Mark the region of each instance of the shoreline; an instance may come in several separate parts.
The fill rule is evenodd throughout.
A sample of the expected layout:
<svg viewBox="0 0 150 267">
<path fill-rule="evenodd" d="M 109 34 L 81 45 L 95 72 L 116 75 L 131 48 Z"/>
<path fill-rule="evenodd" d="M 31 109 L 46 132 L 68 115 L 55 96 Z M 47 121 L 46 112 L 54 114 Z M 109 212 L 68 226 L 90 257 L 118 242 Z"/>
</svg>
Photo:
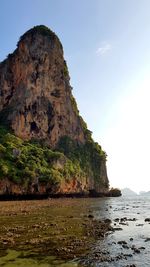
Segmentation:
<svg viewBox="0 0 150 267">
<path fill-rule="evenodd" d="M 0 245 L 0 258 L 5 255 L 7 255 L 7 250 L 32 252 L 31 254 L 38 258 L 38 254 L 45 256 L 49 256 L 53 255 L 63 260 L 70 260 L 82 257 L 88 254 L 91 246 L 96 240 L 104 238 L 107 233 L 113 231 L 113 229 L 110 224 L 110 220 L 96 220 L 93 215 L 87 204 L 87 201 L 83 199 L 83 203 L 81 203 L 76 199 L 73 200 L 65 198 L 62 203 L 62 199 L 55 199 L 39 201 L 19 202 L 15 203 L 13 202 L 3 202 L 0 213 L 0 226 L 1 230 Z"/>
<path fill-rule="evenodd" d="M 13 259 L 17 267 L 17 262 L 36 261 L 40 267 L 50 261 L 50 266 L 61 266 L 65 267 L 84 266 L 95 266 L 105 264 L 108 266 L 113 267 L 119 262 L 119 266 L 124 267 L 132 266 L 136 267 L 140 266 L 149 267 L 150 238 L 149 235 L 149 202 L 145 202 L 143 198 L 137 201 L 137 199 L 111 198 L 59 198 L 55 199 L 40 200 L 0 202 L 1 206 L 0 213 L 0 264 L 5 262 L 4 266 L 10 263 L 10 257 L 14 257 Z M 50 257 L 55 257 L 54 262 L 51 263 Z"/>
<path fill-rule="evenodd" d="M 79 193 L 65 193 L 47 194 L 1 194 L 0 197 L 0 201 L 7 201 L 24 200 L 45 200 L 50 198 L 54 199 L 65 198 L 95 198 L 112 197 L 120 197 L 121 195 L 121 193 L 113 194 L 113 193 L 109 191 L 105 193 L 92 192 L 86 193 L 83 192 Z"/>
</svg>

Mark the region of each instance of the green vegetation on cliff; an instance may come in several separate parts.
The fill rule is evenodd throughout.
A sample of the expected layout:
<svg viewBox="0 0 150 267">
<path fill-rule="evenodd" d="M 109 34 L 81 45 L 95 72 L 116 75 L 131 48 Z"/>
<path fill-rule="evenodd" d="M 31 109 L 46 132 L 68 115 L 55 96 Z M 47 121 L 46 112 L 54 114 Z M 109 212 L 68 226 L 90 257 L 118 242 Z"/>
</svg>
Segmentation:
<svg viewBox="0 0 150 267">
<path fill-rule="evenodd" d="M 4 179 L 6 178 L 18 184 L 24 184 L 27 188 L 30 184 L 38 182 L 43 183 L 49 183 L 51 186 L 53 192 L 57 192 L 60 184 L 63 180 L 67 183 L 74 177 L 80 181 L 86 180 L 90 175 L 95 181 L 98 180 L 101 184 L 100 177 L 100 170 L 101 162 L 106 160 L 106 154 L 102 150 L 100 146 L 92 141 L 88 141 L 87 143 L 80 145 L 67 136 L 61 138 L 58 145 L 56 150 L 53 151 L 45 146 L 38 143 L 39 142 L 24 141 L 6 130 L 6 129 L 0 126 L 0 179 Z M 108 187 L 108 184 L 102 185 Z"/>
<path fill-rule="evenodd" d="M 59 39 L 49 28 L 43 25 L 39 25 L 32 28 L 21 36 L 16 49 L 7 59 L 0 64 L 0 86 L 1 90 L 0 99 L 0 184 L 0 194 L 10 193 L 23 194 L 64 192 L 67 193 L 81 193 L 93 190 L 100 192 L 107 191 L 109 185 L 106 168 L 106 155 L 99 145 L 92 140 L 92 132 L 88 130 L 86 123 L 80 115 L 76 101 L 72 94 L 72 89 L 70 85 L 69 70 L 63 56 L 63 48 Z M 23 140 L 16 136 L 22 136 Z"/>
<path fill-rule="evenodd" d="M 4 128 L 0 128 L 0 178 L 7 178 L 17 183 L 31 183 L 34 179 L 38 178 L 40 182 L 50 181 L 53 186 L 58 185 L 61 174 L 56 169 L 52 167 L 52 163 L 57 160 L 61 157 L 61 153 L 57 152 L 54 152 L 49 149 L 44 149 L 38 145 L 23 141 L 19 138 L 8 132 Z"/>
<path fill-rule="evenodd" d="M 106 184 L 102 184 L 102 181 L 100 181 L 100 173 L 102 162 L 106 162 L 106 153 L 102 150 L 100 144 L 96 143 L 91 139 L 84 144 L 78 144 L 78 143 L 67 136 L 65 136 L 60 139 L 57 149 L 64 154 L 75 164 L 79 164 L 79 165 L 84 172 L 90 176 L 95 182 L 99 182 L 102 186 L 108 186 L 107 182 L 106 180 Z"/>
<path fill-rule="evenodd" d="M 20 41 L 23 41 L 29 34 L 34 35 L 36 33 L 38 33 L 44 36 L 47 36 L 49 38 L 56 38 L 58 41 L 59 39 L 54 32 L 47 27 L 48 26 L 42 25 L 38 25 L 36 26 L 35 26 L 29 30 L 24 33 L 20 38 L 18 43 L 19 45 Z"/>
</svg>

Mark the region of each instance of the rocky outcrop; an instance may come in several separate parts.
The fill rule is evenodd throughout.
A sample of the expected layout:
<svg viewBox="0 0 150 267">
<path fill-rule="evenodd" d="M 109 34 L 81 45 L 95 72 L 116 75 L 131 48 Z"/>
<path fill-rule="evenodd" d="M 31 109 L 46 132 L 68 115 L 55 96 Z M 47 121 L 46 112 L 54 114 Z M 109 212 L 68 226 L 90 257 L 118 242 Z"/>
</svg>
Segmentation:
<svg viewBox="0 0 150 267">
<path fill-rule="evenodd" d="M 85 142 L 85 138 L 79 116 L 77 114 L 77 109 L 74 102 L 69 81 L 69 75 L 66 63 L 63 56 L 63 48 L 57 36 L 53 32 L 46 28 L 42 27 L 35 27 L 22 36 L 18 44 L 16 51 L 7 58 L 0 66 L 0 123 L 7 122 L 16 135 L 24 139 L 29 140 L 32 138 L 41 139 L 45 139 L 50 146 L 53 147 L 57 144 L 61 136 L 66 135 L 83 143 Z"/>
<path fill-rule="evenodd" d="M 0 125 L 8 129 L 13 132 L 15 136 L 21 138 L 15 140 L 13 136 L 7 136 L 15 142 L 6 146 L 4 135 L 0 138 L 1 143 L 0 152 L 2 156 L 0 162 L 0 194 L 31 194 L 35 193 L 44 194 L 48 192 L 61 193 L 83 193 L 93 189 L 97 192 L 107 192 L 109 185 L 106 167 L 106 155 L 102 150 L 100 146 L 92 140 L 91 133 L 87 128 L 86 124 L 80 115 L 74 98 L 72 94 L 72 89 L 69 82 L 70 78 L 67 66 L 63 56 L 63 48 L 57 36 L 51 30 L 46 27 L 41 25 L 33 28 L 25 33 L 20 39 L 14 53 L 8 55 L 7 59 L 0 63 Z M 45 166 L 40 157 L 39 163 L 36 162 L 35 155 L 31 154 L 33 163 L 31 164 L 21 162 L 22 158 L 28 156 L 24 149 L 25 145 L 21 142 L 28 142 L 28 147 L 29 153 L 31 153 L 29 143 L 34 140 L 53 150 L 62 152 L 64 156 L 55 161 L 47 159 Z M 48 173 L 56 173 L 56 169 L 59 176 L 59 186 L 53 188 L 50 179 L 54 179 L 52 174 L 49 177 L 47 182 L 41 182 L 46 172 Z M 41 150 L 37 152 L 37 159 L 42 152 L 44 156 L 45 150 Z M 21 176 L 22 169 L 22 177 L 16 184 L 15 179 Z M 27 172 L 30 178 L 26 179 Z M 12 154 L 9 153 L 12 148 Z M 67 171 L 63 170 L 67 167 Z M 27 170 L 25 174 L 23 170 Z M 6 158 L 5 153 L 8 154 Z M 22 184 L 21 179 L 24 181 Z"/>
</svg>

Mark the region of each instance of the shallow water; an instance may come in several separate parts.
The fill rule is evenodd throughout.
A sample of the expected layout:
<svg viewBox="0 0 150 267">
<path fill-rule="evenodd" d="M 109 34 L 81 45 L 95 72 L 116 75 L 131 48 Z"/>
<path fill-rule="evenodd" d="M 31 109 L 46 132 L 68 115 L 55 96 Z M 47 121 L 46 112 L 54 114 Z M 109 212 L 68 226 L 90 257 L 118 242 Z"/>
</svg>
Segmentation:
<svg viewBox="0 0 150 267">
<path fill-rule="evenodd" d="M 137 197 L 131 198 L 125 198 L 121 197 L 117 198 L 75 199 L 65 199 L 41 201 L 7 202 L 0 202 L 0 231 L 2 242 L 0 245 L 0 266 L 8 267 L 17 266 L 23 267 L 28 266 L 52 267 L 56 266 L 65 267 L 90 266 L 97 267 L 124 267 L 133 264 L 138 267 L 150 267 L 150 241 L 145 242 L 147 238 L 150 238 L 150 224 L 144 220 L 150 217 L 150 197 Z M 122 228 L 119 230 L 113 231 L 106 234 L 104 238 L 92 238 L 87 236 L 84 230 L 84 226 L 87 218 L 88 213 L 95 217 L 91 220 L 100 220 L 109 219 L 112 221 L 111 225 L 115 228 Z M 68 249 L 74 241 L 77 241 L 77 246 L 75 247 L 74 254 Z M 122 217 L 126 217 L 125 221 L 119 221 Z M 41 243 L 36 241 L 37 237 L 41 239 Z M 123 244 L 118 244 L 118 241 L 123 241 Z M 84 242 L 80 244 L 81 239 Z M 5 235 L 7 238 L 5 242 Z"/>
<path fill-rule="evenodd" d="M 100 209 L 97 200 L 93 203 L 92 208 L 95 219 L 101 219 L 104 217 L 110 218 L 114 227 L 121 227 L 123 230 L 113 232 L 109 235 L 102 241 L 97 241 L 93 246 L 91 256 L 92 258 L 92 253 L 96 251 L 108 251 L 111 259 L 111 257 L 115 260 L 111 262 L 101 262 L 94 260 L 90 263 L 90 266 L 98 266 L 109 267 L 107 266 L 116 267 L 123 267 L 128 265 L 133 264 L 138 267 L 149 267 L 150 265 L 150 223 L 144 221 L 146 218 L 150 218 L 150 197 L 140 197 L 138 196 L 133 198 L 132 197 L 124 198 L 126 197 L 104 199 L 103 204 Z M 115 221 L 116 218 L 122 218 L 126 216 L 128 220 L 122 225 Z M 124 241 L 127 243 L 127 247 L 122 247 L 122 245 L 118 244 L 118 241 Z M 130 247 L 135 246 L 138 250 L 140 247 L 140 253 L 134 252 Z M 149 241 L 145 242 L 148 237 Z M 118 259 L 120 255 L 123 256 Z M 124 259 L 124 254 L 126 256 Z"/>
</svg>

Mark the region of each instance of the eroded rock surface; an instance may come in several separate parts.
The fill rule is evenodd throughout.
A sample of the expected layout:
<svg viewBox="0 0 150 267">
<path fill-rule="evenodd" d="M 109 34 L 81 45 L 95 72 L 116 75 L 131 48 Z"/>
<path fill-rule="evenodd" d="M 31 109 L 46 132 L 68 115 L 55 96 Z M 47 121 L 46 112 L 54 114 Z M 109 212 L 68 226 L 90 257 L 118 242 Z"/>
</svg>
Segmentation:
<svg viewBox="0 0 150 267">
<path fill-rule="evenodd" d="M 47 139 L 47 143 L 52 147 L 56 145 L 60 137 L 66 135 L 83 143 L 85 142 L 85 137 L 76 105 L 76 104 L 71 92 L 71 87 L 69 81 L 69 75 L 66 63 L 63 56 L 63 48 L 57 36 L 52 31 L 48 30 L 44 33 L 37 26 L 37 29 L 34 28 L 23 35 L 18 44 L 18 46 L 14 53 L 8 56 L 6 60 L 0 64 L 0 121 L 6 123 L 6 121 L 14 131 L 17 136 L 28 140 L 32 138 Z"/>
<path fill-rule="evenodd" d="M 76 193 L 86 193 L 90 192 L 106 194 L 108 191 L 109 184 L 106 167 L 106 154 L 97 143 L 93 141 L 91 134 L 79 113 L 76 102 L 72 94 L 68 69 L 64 59 L 62 46 L 57 36 L 51 30 L 46 27 L 41 25 L 33 28 L 26 32 L 20 39 L 14 52 L 8 55 L 7 59 L 0 63 L 0 126 L 3 126 L 15 135 L 10 135 L 2 130 L 0 134 L 0 154 L 1 158 L 0 165 L 0 194 L 19 194 Z M 49 149 L 61 151 L 62 155 L 57 155 L 48 151 L 42 147 L 30 146 L 30 141 L 34 140 L 43 144 Z M 53 158 L 57 156 L 57 163 Z"/>
</svg>

